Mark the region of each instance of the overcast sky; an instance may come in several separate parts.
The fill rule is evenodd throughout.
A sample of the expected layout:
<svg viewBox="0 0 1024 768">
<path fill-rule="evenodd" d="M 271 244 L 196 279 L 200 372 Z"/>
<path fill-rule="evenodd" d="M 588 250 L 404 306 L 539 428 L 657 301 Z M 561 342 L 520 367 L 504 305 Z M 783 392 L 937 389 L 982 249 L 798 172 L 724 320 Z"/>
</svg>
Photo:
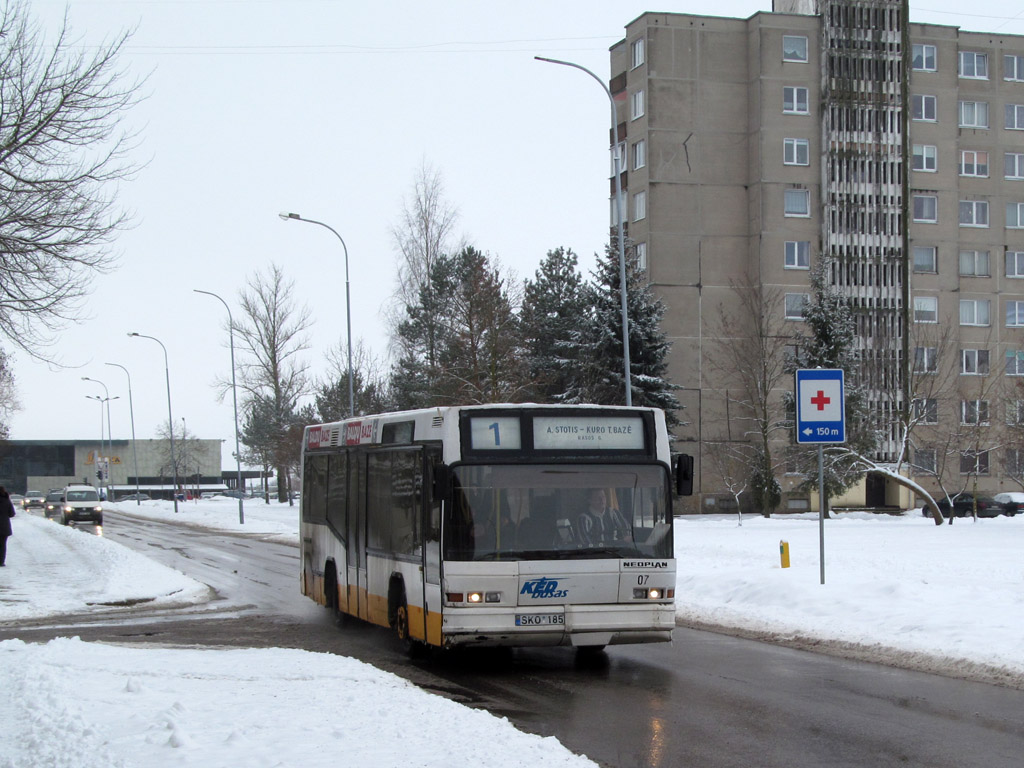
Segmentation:
<svg viewBox="0 0 1024 768">
<path fill-rule="evenodd" d="M 346 240 L 350 261 L 353 337 L 383 355 L 388 344 L 380 311 L 393 293 L 396 258 L 390 231 L 424 161 L 441 171 L 448 200 L 460 210 L 458 233 L 523 278 L 531 277 L 547 251 L 561 245 L 574 249 L 588 271 L 607 237 L 609 104 L 600 87 L 582 72 L 533 61 L 534 54 L 571 60 L 608 77 L 608 48 L 622 37 L 625 24 L 649 10 L 745 17 L 771 7 L 770 0 L 658 3 L 594 0 L 451 1 L 233 0 L 33 0 L 32 9 L 47 30 L 55 29 L 66 6 L 75 38 L 89 45 L 134 26 L 124 61 L 133 73 L 148 77 L 145 100 L 128 117 L 140 134 L 141 174 L 121 190 L 120 199 L 135 215 L 135 227 L 119 237 L 117 271 L 98 277 L 79 322 L 66 329 L 51 352 L 67 367 L 59 368 L 14 355 L 21 410 L 12 419 L 13 439 L 99 439 L 100 405 L 85 398 L 103 390 L 82 376 L 99 379 L 110 389 L 113 438 L 130 438 L 127 378 L 116 362 L 131 372 L 136 436 L 150 439 L 168 418 L 163 353 L 155 342 L 127 337 L 131 330 L 158 338 L 167 346 L 174 419 L 199 437 L 226 440 L 225 467 L 234 444 L 231 400 L 218 401 L 213 379 L 230 374 L 224 306 L 193 288 L 219 293 L 238 315 L 238 292 L 248 276 L 276 262 L 295 283 L 294 299 L 309 307 L 314 323 L 306 356 L 315 377 L 326 373 L 325 352 L 345 337 L 344 260 L 340 243 L 324 228 L 277 218 L 285 210 L 331 224 Z M 1007 34 L 1024 34 L 1024 13 L 1019 0 L 977 2 L 929 0 L 911 3 L 911 20 Z"/>
</svg>

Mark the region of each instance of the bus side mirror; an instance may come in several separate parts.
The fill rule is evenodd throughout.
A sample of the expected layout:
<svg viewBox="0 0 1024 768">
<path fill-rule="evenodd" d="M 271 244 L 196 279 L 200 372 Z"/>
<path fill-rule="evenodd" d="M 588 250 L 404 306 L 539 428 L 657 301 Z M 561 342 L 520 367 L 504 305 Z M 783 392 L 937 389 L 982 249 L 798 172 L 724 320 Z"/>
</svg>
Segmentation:
<svg viewBox="0 0 1024 768">
<path fill-rule="evenodd" d="M 433 502 L 440 502 L 444 500 L 451 481 L 451 473 L 449 467 L 444 464 L 438 463 L 431 465 L 431 494 Z"/>
<path fill-rule="evenodd" d="M 676 460 L 676 493 L 680 496 L 690 496 L 693 492 L 693 471 L 694 461 L 692 456 L 685 454 L 679 454 Z"/>
</svg>

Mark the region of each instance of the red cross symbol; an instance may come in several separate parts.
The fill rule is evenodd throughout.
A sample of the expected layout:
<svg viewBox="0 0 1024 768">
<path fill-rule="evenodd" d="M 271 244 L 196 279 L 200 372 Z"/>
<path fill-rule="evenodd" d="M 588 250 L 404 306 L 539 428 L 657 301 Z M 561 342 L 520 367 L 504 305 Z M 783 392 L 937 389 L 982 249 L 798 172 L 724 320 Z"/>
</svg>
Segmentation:
<svg viewBox="0 0 1024 768">
<path fill-rule="evenodd" d="M 816 396 L 810 399 L 811 404 L 817 406 L 817 410 L 822 411 L 824 410 L 825 406 L 831 402 L 831 398 L 826 397 L 823 391 L 819 390 Z"/>
</svg>

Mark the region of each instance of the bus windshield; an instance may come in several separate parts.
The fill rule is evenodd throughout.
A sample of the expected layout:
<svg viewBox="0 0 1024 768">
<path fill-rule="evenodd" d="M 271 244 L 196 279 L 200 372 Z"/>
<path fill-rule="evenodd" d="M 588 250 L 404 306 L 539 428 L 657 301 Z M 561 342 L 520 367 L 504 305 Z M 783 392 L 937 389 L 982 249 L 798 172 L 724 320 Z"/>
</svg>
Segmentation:
<svg viewBox="0 0 1024 768">
<path fill-rule="evenodd" d="M 671 518 L 669 508 L 669 480 L 666 468 L 656 464 L 552 465 L 488 465 L 461 465 L 454 467 L 453 499 L 447 510 L 443 528 L 444 555 L 447 560 L 496 560 L 635 557 L 672 558 Z"/>
</svg>

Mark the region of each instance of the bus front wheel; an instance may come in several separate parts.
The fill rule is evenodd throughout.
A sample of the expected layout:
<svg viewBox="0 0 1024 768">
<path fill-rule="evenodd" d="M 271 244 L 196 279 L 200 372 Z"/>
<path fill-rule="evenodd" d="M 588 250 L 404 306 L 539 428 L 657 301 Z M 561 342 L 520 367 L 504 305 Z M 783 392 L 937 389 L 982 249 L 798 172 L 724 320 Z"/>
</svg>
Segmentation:
<svg viewBox="0 0 1024 768">
<path fill-rule="evenodd" d="M 420 641 L 413 639 L 410 633 L 409 612 L 407 603 L 404 599 L 404 594 L 403 599 L 397 607 L 395 618 L 395 628 L 400 642 L 406 654 L 413 658 L 421 656 L 425 650 L 424 644 Z"/>
</svg>

